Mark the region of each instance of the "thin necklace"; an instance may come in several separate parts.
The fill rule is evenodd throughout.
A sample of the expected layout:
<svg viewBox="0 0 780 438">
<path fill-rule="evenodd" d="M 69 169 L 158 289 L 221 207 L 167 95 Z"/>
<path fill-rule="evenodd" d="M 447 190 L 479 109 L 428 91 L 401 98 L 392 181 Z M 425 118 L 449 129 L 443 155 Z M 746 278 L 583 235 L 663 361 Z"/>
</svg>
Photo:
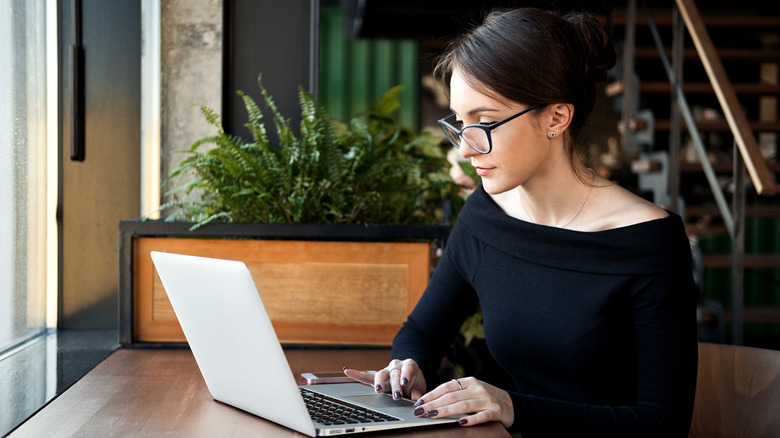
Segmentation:
<svg viewBox="0 0 780 438">
<path fill-rule="evenodd" d="M 588 168 L 592 175 L 591 180 L 591 184 L 589 185 L 589 189 L 586 195 L 578 209 L 572 217 L 563 225 L 558 228 L 562 228 L 561 229 L 565 228 L 573 222 L 578 216 L 582 210 L 590 195 L 593 187 L 593 180 L 595 177 L 595 173 L 592 168 Z M 520 205 L 522 209 L 531 221 L 533 223 L 537 223 L 533 218 L 528 212 L 525 208 L 521 199 L 519 199 Z"/>
</svg>

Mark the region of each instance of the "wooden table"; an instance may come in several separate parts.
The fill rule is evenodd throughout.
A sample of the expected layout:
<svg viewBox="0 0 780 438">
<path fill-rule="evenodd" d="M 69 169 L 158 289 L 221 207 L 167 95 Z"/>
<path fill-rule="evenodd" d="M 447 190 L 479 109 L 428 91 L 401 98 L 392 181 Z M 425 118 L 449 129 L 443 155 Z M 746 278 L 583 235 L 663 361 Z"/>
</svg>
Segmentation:
<svg viewBox="0 0 780 438">
<path fill-rule="evenodd" d="M 186 349 L 120 349 L 14 431 L 9 437 L 155 437 L 159 436 L 214 437 L 303 437 L 303 435 L 212 399 L 190 351 Z M 389 361 L 389 350 L 288 349 L 285 354 L 296 377 L 304 371 L 338 370 L 345 366 L 361 369 L 374 369 Z M 387 433 L 371 433 L 369 437 L 509 437 L 508 433 L 497 423 L 470 427 L 446 426 Z"/>
</svg>

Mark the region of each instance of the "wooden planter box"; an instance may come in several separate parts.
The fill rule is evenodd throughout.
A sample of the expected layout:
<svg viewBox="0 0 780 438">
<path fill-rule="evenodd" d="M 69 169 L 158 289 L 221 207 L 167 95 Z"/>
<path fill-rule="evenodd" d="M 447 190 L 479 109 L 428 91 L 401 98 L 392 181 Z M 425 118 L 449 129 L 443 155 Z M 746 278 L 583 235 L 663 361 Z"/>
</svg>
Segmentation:
<svg viewBox="0 0 780 438">
<path fill-rule="evenodd" d="M 424 290 L 430 276 L 434 253 L 443 245 L 450 230 L 449 226 L 392 226 L 212 224 L 190 232 L 190 223 L 123 221 L 120 225 L 120 254 L 119 279 L 120 343 L 124 346 L 182 343 L 186 341 L 149 255 L 152 250 L 244 261 L 251 271 L 280 341 L 288 344 L 388 345 Z"/>
</svg>

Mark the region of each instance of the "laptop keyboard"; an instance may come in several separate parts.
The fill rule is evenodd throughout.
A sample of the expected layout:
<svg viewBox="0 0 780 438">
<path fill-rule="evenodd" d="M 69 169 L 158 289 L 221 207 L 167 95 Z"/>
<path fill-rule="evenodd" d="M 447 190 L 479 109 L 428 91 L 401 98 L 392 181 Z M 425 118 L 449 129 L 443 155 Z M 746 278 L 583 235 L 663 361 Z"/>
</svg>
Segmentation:
<svg viewBox="0 0 780 438">
<path fill-rule="evenodd" d="M 304 388 L 300 388 L 301 394 L 313 421 L 326 425 L 353 424 L 371 422 L 377 422 L 400 421 L 400 419 L 383 413 L 356 405 L 321 394 L 310 391 Z"/>
</svg>

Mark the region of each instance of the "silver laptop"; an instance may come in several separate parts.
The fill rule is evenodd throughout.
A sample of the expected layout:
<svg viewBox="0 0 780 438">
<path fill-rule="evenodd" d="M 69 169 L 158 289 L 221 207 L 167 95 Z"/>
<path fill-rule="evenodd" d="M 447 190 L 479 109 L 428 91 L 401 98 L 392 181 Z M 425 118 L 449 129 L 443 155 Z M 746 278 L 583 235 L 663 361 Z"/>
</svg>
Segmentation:
<svg viewBox="0 0 780 438">
<path fill-rule="evenodd" d="M 310 436 L 326 436 L 434 425 L 458 422 L 455 417 L 436 419 L 414 417 L 411 400 L 393 400 L 389 394 L 377 394 L 368 386 L 356 383 L 309 385 L 299 386 L 293 375 L 247 266 L 242 262 L 158 252 L 151 252 L 152 259 L 210 393 L 214 399 Z M 308 398 L 328 398 L 327 403 L 347 403 L 357 409 L 358 419 L 342 425 L 343 420 L 317 419 L 309 413 Z M 369 415 L 364 410 L 373 411 Z"/>
</svg>

